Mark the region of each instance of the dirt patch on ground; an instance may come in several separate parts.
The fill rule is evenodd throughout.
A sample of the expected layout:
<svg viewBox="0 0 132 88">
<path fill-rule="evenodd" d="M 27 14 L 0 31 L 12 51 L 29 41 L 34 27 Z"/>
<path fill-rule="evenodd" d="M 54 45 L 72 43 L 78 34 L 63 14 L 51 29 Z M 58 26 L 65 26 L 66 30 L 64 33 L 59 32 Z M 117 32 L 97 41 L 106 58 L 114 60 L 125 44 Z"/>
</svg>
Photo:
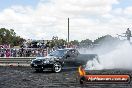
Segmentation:
<svg viewBox="0 0 132 88">
<path fill-rule="evenodd" d="M 34 70 L 29 67 L 8 67 L 6 66 L 2 67 L 1 65 L 0 70 L 0 88 L 80 88 L 84 87 L 95 88 L 127 88 L 132 88 L 132 82 L 129 83 L 131 84 L 90 84 L 83 86 L 79 84 L 77 77 L 78 74 L 76 69 L 65 69 L 60 73 L 53 73 L 50 71 L 46 71 L 38 73 L 34 71 Z M 130 74 L 132 78 L 132 71 L 112 70 L 104 70 L 102 71 L 91 71 L 92 74 L 101 73 L 107 74 L 107 73 L 111 74 L 109 73 L 115 74 L 119 73 L 126 74 Z"/>
</svg>

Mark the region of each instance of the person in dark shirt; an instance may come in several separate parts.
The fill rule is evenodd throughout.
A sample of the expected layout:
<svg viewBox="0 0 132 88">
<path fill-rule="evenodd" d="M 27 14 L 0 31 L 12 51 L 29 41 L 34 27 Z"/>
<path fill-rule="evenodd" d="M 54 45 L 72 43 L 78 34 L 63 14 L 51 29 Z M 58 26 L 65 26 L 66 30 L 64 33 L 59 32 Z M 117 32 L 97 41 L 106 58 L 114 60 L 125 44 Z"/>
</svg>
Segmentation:
<svg viewBox="0 0 132 88">
<path fill-rule="evenodd" d="M 130 41 L 131 33 L 131 32 L 128 27 L 126 32 L 127 33 L 125 33 L 128 41 Z"/>
</svg>

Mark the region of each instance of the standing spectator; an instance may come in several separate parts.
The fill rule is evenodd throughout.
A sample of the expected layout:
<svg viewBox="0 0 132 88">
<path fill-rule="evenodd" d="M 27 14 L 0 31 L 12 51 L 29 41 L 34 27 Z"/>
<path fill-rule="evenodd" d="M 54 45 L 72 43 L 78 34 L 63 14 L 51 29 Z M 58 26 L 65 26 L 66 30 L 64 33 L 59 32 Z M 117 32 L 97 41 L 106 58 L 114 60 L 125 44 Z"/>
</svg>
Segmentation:
<svg viewBox="0 0 132 88">
<path fill-rule="evenodd" d="M 132 32 L 128 29 L 130 28 L 127 28 L 126 35 L 128 41 L 130 41 L 131 33 Z"/>
<path fill-rule="evenodd" d="M 1 53 L 1 57 L 2 57 L 6 56 L 4 54 L 4 50 L 2 50 Z"/>
<path fill-rule="evenodd" d="M 6 57 L 10 57 L 10 50 L 8 48 L 6 51 Z"/>
<path fill-rule="evenodd" d="M 17 52 L 16 49 L 13 49 L 13 57 L 16 57 L 17 56 Z"/>
</svg>

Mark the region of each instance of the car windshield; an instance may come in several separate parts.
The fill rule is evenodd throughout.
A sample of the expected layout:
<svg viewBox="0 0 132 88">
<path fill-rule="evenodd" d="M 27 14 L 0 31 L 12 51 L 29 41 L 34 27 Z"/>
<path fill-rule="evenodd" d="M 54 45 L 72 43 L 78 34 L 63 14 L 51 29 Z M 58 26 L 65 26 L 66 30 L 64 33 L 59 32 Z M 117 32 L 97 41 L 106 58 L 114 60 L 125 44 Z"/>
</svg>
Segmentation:
<svg viewBox="0 0 132 88">
<path fill-rule="evenodd" d="M 64 56 L 64 55 L 67 50 L 57 50 L 55 51 L 50 53 L 49 55 L 52 56 L 60 57 Z"/>
</svg>

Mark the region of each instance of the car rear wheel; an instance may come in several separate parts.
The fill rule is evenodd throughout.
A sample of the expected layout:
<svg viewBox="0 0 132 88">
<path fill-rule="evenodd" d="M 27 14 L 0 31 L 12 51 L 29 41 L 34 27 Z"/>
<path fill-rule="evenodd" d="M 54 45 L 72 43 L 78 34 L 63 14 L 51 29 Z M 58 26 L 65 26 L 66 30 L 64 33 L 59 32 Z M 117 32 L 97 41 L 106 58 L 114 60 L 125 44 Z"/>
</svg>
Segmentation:
<svg viewBox="0 0 132 88">
<path fill-rule="evenodd" d="M 62 68 L 62 66 L 59 62 L 55 62 L 57 63 L 54 63 L 53 68 L 53 72 L 57 73 L 61 72 Z"/>
<path fill-rule="evenodd" d="M 81 77 L 79 81 L 81 85 L 85 85 L 86 83 L 86 78 L 85 77 Z"/>
</svg>

